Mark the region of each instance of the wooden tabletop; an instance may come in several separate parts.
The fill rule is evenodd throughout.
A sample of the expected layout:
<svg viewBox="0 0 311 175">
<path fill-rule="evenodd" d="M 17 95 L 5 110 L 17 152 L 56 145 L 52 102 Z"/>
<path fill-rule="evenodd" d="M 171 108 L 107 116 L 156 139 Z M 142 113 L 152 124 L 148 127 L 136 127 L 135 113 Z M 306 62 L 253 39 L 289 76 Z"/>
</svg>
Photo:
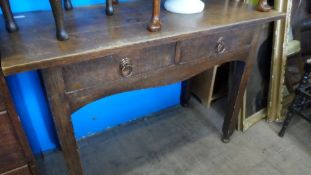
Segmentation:
<svg viewBox="0 0 311 175">
<path fill-rule="evenodd" d="M 69 64 L 75 62 L 98 58 L 118 51 L 125 47 L 137 46 L 147 44 L 158 44 L 193 36 L 198 33 L 207 32 L 233 27 L 237 25 L 249 25 L 268 22 L 283 18 L 286 15 L 275 11 L 265 13 L 256 11 L 247 5 L 233 1 L 223 0 L 206 0 L 206 8 L 204 12 L 199 14 L 187 15 L 174 14 L 167 12 L 163 9 L 161 13 L 162 25 L 161 32 L 151 33 L 145 29 L 151 17 L 152 0 L 131 0 L 128 2 L 122 2 L 115 8 L 115 16 L 107 17 L 105 14 L 104 6 L 95 6 L 76 8 L 71 12 L 65 12 L 66 27 L 71 39 L 61 42 L 55 39 L 55 30 L 54 23 L 51 11 L 43 11 L 18 14 L 17 22 L 21 30 L 17 33 L 9 34 L 5 31 L 5 27 L 1 25 L 0 32 L 1 66 L 5 75 L 8 75 L 30 70 L 41 69 L 56 65 Z M 1 23 L 4 23 L 1 17 Z"/>
</svg>

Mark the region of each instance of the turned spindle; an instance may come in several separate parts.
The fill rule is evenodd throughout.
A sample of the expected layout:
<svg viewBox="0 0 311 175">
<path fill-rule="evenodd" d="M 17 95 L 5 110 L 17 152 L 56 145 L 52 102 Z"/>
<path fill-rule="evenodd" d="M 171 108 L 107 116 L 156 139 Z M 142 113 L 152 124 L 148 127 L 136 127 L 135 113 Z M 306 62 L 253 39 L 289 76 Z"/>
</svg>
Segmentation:
<svg viewBox="0 0 311 175">
<path fill-rule="evenodd" d="M 12 13 L 10 5 L 9 0 L 0 0 L 0 4 L 4 18 L 6 27 L 6 30 L 10 33 L 12 33 L 18 31 L 18 27 L 14 19 L 13 13 Z"/>
</svg>

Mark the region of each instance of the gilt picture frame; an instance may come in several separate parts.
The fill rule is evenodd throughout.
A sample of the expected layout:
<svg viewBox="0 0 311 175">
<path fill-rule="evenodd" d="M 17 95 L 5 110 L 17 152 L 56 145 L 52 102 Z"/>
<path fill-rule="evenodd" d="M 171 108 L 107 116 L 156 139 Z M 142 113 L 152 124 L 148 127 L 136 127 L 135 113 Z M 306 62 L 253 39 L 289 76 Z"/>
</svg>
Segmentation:
<svg viewBox="0 0 311 175">
<path fill-rule="evenodd" d="M 286 19 L 275 22 L 274 35 L 274 45 L 271 66 L 270 92 L 269 95 L 267 110 L 267 121 L 281 121 L 284 117 L 282 114 L 283 104 L 283 100 L 285 85 L 284 87 L 285 71 L 287 58 L 286 54 L 287 50 L 286 45 L 288 38 L 288 32 L 290 27 L 290 23 L 292 7 L 292 0 L 275 0 L 275 9 L 280 12 L 286 13 Z"/>
</svg>

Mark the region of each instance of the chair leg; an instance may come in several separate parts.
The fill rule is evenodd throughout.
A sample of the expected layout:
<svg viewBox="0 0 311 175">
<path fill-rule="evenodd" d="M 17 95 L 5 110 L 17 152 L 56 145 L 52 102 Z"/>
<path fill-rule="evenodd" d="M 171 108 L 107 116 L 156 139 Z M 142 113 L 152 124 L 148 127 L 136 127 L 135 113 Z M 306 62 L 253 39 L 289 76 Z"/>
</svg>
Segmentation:
<svg viewBox="0 0 311 175">
<path fill-rule="evenodd" d="M 65 29 L 64 22 L 64 16 L 62 6 L 62 4 L 60 0 L 50 0 L 50 3 L 52 10 L 55 22 L 56 28 L 56 36 L 59 41 L 63 41 L 69 39 L 69 35 L 67 33 Z"/>
<path fill-rule="evenodd" d="M 64 0 L 64 6 L 65 10 L 69 11 L 73 9 L 72 3 L 71 0 Z"/>
<path fill-rule="evenodd" d="M 9 0 L 1 0 L 0 2 L 1 7 L 5 20 L 6 30 L 10 33 L 12 33 L 18 31 L 18 27 L 14 19 L 11 9 L 9 2 Z"/>
<path fill-rule="evenodd" d="M 294 112 L 292 111 L 288 111 L 287 116 L 283 124 L 282 128 L 279 133 L 278 135 L 281 137 L 284 137 L 286 129 L 288 128 L 290 122 L 294 116 Z"/>
<path fill-rule="evenodd" d="M 156 32 L 160 30 L 161 29 L 160 14 L 160 8 L 161 0 L 153 0 L 153 13 L 151 21 L 149 25 L 148 26 L 148 30 L 151 32 Z"/>
<path fill-rule="evenodd" d="M 283 137 L 291 121 L 295 115 L 295 111 L 301 111 L 303 109 L 304 105 L 306 102 L 306 98 L 302 95 L 297 92 L 295 97 L 292 103 L 288 108 L 288 112 L 285 120 L 284 121 L 282 128 L 279 133 L 278 135 L 281 137 Z"/>
<path fill-rule="evenodd" d="M 106 15 L 111 16 L 112 16 L 114 12 L 113 5 L 113 0 L 106 0 Z"/>
<path fill-rule="evenodd" d="M 295 95 L 295 97 L 292 103 L 288 108 L 288 113 L 286 118 L 283 124 L 281 131 L 279 132 L 279 136 L 282 137 L 283 137 L 288 126 L 290 122 L 294 116 L 295 111 L 301 111 L 303 108 L 307 100 L 307 97 L 304 96 L 300 93 L 304 91 L 304 89 L 310 78 L 311 68 L 311 59 L 308 59 L 304 67 L 304 73 L 297 88 Z"/>
</svg>

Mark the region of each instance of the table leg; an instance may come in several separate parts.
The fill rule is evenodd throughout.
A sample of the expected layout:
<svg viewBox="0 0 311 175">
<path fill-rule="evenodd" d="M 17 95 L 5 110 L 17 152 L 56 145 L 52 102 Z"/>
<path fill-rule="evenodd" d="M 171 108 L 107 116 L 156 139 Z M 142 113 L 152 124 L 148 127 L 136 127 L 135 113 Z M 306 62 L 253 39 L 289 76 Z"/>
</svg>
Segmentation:
<svg viewBox="0 0 311 175">
<path fill-rule="evenodd" d="M 182 82 L 182 88 L 181 93 L 180 102 L 183 107 L 187 107 L 189 104 L 189 102 L 191 98 L 191 79 L 187 80 L 186 80 Z"/>
<path fill-rule="evenodd" d="M 62 6 L 61 0 L 50 0 L 50 3 L 52 10 L 55 22 L 56 28 L 56 36 L 59 41 L 63 41 L 69 39 L 69 37 L 65 29 L 64 22 L 64 16 Z"/>
<path fill-rule="evenodd" d="M 64 81 L 62 78 L 62 72 L 61 68 L 49 68 L 51 69 L 46 69 L 41 72 L 44 82 L 45 87 L 49 102 L 55 126 L 60 144 L 63 154 L 69 170 L 69 175 L 83 175 L 83 172 L 80 160 L 78 149 L 73 130 L 71 119 L 71 112 L 70 107 L 65 94 L 64 87 L 65 89 Z"/>
<path fill-rule="evenodd" d="M 252 70 L 255 59 L 257 57 L 257 53 L 259 42 L 259 38 L 261 35 L 262 27 L 257 27 L 259 29 L 255 30 L 255 35 L 252 42 L 252 47 L 249 54 L 248 58 L 244 61 L 238 61 L 234 62 L 234 66 L 233 76 L 231 80 L 234 84 L 231 87 L 229 94 L 229 106 L 224 120 L 223 129 L 222 127 L 223 135 L 222 140 L 225 144 L 226 143 L 230 142 L 230 138 L 236 128 L 238 120 L 238 118 L 242 103 L 244 94 L 246 89 L 248 79 Z"/>
<path fill-rule="evenodd" d="M 114 12 L 113 5 L 113 0 L 106 0 L 106 15 L 111 16 L 112 16 Z"/>
<path fill-rule="evenodd" d="M 10 33 L 12 33 L 18 31 L 18 27 L 14 19 L 11 9 L 9 2 L 9 0 L 2 0 L 0 1 L 1 5 L 1 8 L 5 19 L 6 27 L 7 31 Z"/>
<path fill-rule="evenodd" d="M 64 0 L 64 6 L 65 10 L 69 11 L 73 9 L 72 3 L 71 0 Z"/>
<path fill-rule="evenodd" d="M 148 26 L 148 30 L 152 32 L 155 32 L 160 30 L 161 29 L 160 14 L 161 5 L 159 4 L 161 4 L 161 0 L 153 0 L 153 13 L 151 21 L 149 25 Z"/>
<path fill-rule="evenodd" d="M 230 142 L 230 137 L 234 131 L 236 127 L 237 123 L 238 120 L 237 120 L 240 110 L 243 98 L 243 95 L 245 91 L 248 77 L 248 72 L 245 63 L 241 61 L 237 62 L 236 61 L 235 67 L 236 65 L 235 70 L 232 78 L 232 82 L 235 82 L 236 85 L 231 87 L 232 88 L 229 94 L 229 108 L 227 111 L 223 126 L 223 136 L 222 140 L 225 144 L 226 143 Z"/>
</svg>

